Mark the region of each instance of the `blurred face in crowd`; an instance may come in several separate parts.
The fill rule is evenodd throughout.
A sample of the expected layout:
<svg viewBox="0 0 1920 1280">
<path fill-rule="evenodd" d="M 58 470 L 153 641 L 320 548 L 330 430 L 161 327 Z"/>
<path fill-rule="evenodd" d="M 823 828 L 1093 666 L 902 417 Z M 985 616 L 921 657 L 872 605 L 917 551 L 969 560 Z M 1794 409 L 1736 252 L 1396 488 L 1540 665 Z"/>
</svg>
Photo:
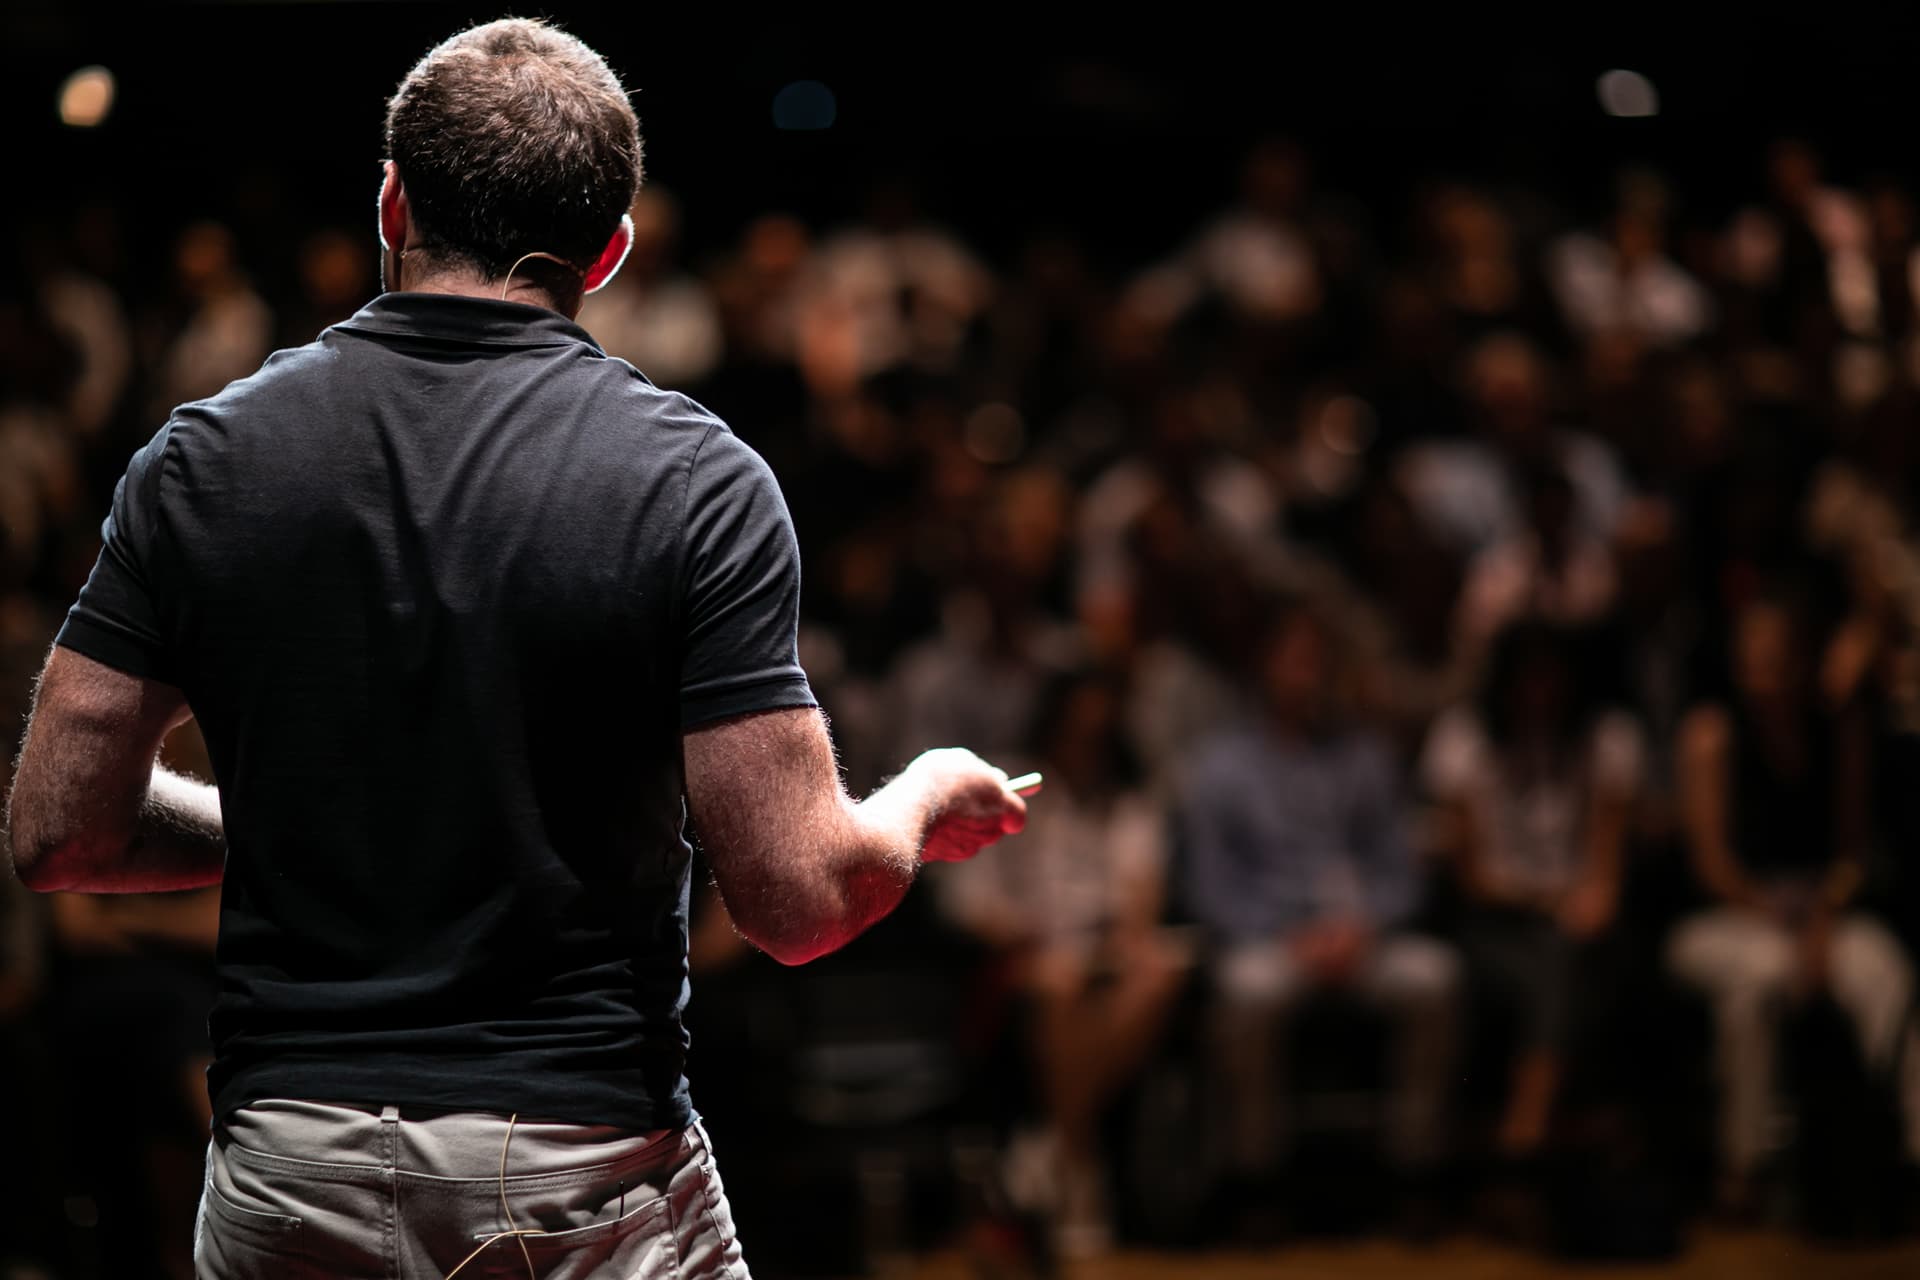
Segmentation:
<svg viewBox="0 0 1920 1280">
<path fill-rule="evenodd" d="M 624 269 L 630 279 L 653 278 L 669 263 L 678 230 L 678 210 L 671 197 L 656 188 L 644 187 L 637 194 L 628 212 L 633 225 L 632 244 Z"/>
<path fill-rule="evenodd" d="M 899 566 L 898 540 L 890 536 L 883 527 L 853 537 L 838 546 L 828 563 L 828 573 L 839 603 L 857 613 L 878 613 L 884 610 L 894 592 Z"/>
<path fill-rule="evenodd" d="M 1298 145 L 1287 141 L 1271 141 L 1261 145 L 1248 157 L 1243 174 L 1243 189 L 1248 206 L 1273 218 L 1288 218 L 1297 211 L 1307 187 L 1308 175 L 1306 155 Z"/>
<path fill-rule="evenodd" d="M 354 310 L 373 272 L 365 243 L 358 237 L 336 229 L 318 232 L 304 243 L 300 251 L 299 269 L 303 291 L 310 305 L 343 318 Z"/>
<path fill-rule="evenodd" d="M 1300 728 L 1315 728 L 1323 718 L 1328 704 L 1328 684 L 1333 674 L 1327 647 L 1327 637 L 1319 622 L 1301 612 L 1284 620 L 1270 637 L 1265 651 L 1262 674 L 1264 687 L 1271 708 L 1284 724 Z"/>
<path fill-rule="evenodd" d="M 1077 686 L 1066 699 L 1049 747 L 1049 766 L 1078 791 L 1095 789 L 1104 777 L 1114 735 L 1119 732 L 1119 703 L 1112 690 L 1102 683 L 1088 681 Z"/>
<path fill-rule="evenodd" d="M 1033 298 L 1058 311 L 1071 311 L 1088 301 L 1090 282 L 1086 263 L 1080 246 L 1069 237 L 1048 235 L 1036 239 L 1027 245 L 1023 258 L 1022 278 L 1032 291 Z"/>
<path fill-rule="evenodd" d="M 982 546 L 997 572 L 1009 573 L 1030 584 L 1042 584 L 1065 554 L 1064 547 L 1070 528 L 1072 492 L 1064 477 L 1047 467 L 1029 466 L 1003 476 L 983 517 Z"/>
<path fill-rule="evenodd" d="M 234 248 L 232 232 L 220 224 L 201 221 L 188 227 L 177 241 L 175 259 L 177 276 L 184 291 L 191 297 L 200 298 L 214 291 L 234 270 Z"/>
<path fill-rule="evenodd" d="M 1905 249 L 1913 239 L 1914 211 L 1911 200 L 1903 190 L 1890 184 L 1884 184 L 1875 188 L 1869 197 L 1869 212 L 1873 243 L 1884 253 L 1890 254 Z"/>
<path fill-rule="evenodd" d="M 1540 434 L 1546 411 L 1546 374 L 1540 358 L 1531 345 L 1517 336 L 1499 336 L 1488 339 L 1471 355 L 1468 378 L 1471 393 L 1486 425 L 1499 442 L 1511 448 L 1532 443 Z"/>
<path fill-rule="evenodd" d="M 1789 611 L 1776 603 L 1764 602 L 1749 605 L 1740 615 L 1734 638 L 1733 673 L 1736 686 L 1745 699 L 1758 704 L 1786 702 L 1796 697 L 1804 686 L 1801 651 L 1795 622 Z"/>
<path fill-rule="evenodd" d="M 1614 242 L 1621 259 L 1626 265 L 1637 265 L 1659 257 L 1663 248 L 1663 231 L 1657 218 L 1638 211 L 1626 211 L 1617 216 L 1614 225 Z"/>
<path fill-rule="evenodd" d="M 1694 364 L 1676 375 L 1673 387 L 1673 422 L 1677 429 L 1673 442 L 1677 462 L 1684 466 L 1709 462 L 1723 455 L 1732 439 L 1732 414 L 1720 376 L 1706 364 Z"/>
<path fill-rule="evenodd" d="M 1133 588 L 1125 581 L 1113 580 L 1098 583 L 1082 591 L 1077 598 L 1077 619 L 1091 659 L 1097 665 L 1108 668 L 1125 668 L 1138 645 L 1138 601 Z"/>
<path fill-rule="evenodd" d="M 1785 140 L 1775 144 L 1769 158 L 1769 174 L 1775 194 L 1785 204 L 1797 208 L 1806 204 L 1818 189 L 1820 177 L 1819 159 L 1809 146 L 1796 140 Z"/>
</svg>

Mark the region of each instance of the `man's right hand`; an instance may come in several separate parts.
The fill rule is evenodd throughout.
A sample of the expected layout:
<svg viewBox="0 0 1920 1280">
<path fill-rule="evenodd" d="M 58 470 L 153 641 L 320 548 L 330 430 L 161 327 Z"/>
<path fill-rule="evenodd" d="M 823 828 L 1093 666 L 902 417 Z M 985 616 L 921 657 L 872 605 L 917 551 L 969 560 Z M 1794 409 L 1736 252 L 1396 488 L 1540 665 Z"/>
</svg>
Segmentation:
<svg viewBox="0 0 1920 1280">
<path fill-rule="evenodd" d="M 727 908 L 741 934 L 783 963 L 800 964 L 842 946 L 892 909 L 905 894 L 922 862 L 962 860 L 1024 824 L 1025 803 L 1006 786 L 1006 775 L 965 750 L 928 752 L 858 805 L 843 792 L 823 716 L 809 706 L 756 712 L 697 727 L 682 737 L 689 813 Z"/>
<path fill-rule="evenodd" d="M 925 752 L 910 764 L 900 780 L 911 778 L 928 790 L 931 816 L 921 854 L 922 862 L 967 860 L 1003 836 L 1019 832 L 1025 824 L 1026 801 L 1007 787 L 1008 775 L 965 748 L 945 748 Z"/>
</svg>

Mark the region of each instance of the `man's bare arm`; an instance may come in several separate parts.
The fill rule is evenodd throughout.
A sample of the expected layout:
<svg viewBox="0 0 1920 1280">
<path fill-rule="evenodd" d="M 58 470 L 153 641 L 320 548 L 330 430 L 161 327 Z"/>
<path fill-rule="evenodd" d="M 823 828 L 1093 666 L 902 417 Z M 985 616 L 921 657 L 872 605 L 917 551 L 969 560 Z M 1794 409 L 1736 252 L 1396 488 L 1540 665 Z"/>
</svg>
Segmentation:
<svg viewBox="0 0 1920 1280">
<path fill-rule="evenodd" d="M 963 749 L 929 751 L 864 802 L 853 802 L 841 785 L 824 719 L 816 708 L 777 710 L 723 721 L 684 735 L 686 783 L 693 823 L 730 913 L 742 934 L 782 963 L 800 964 L 841 947 L 895 908 L 923 861 L 962 860 L 1024 824 L 1025 803 L 1006 787 L 1006 775 Z"/>
<path fill-rule="evenodd" d="M 220 883 L 224 869 L 225 847 L 217 790 L 159 767 L 154 761 L 167 733 L 191 715 L 180 692 L 172 686 L 122 673 L 71 650 L 55 647 L 42 673 L 8 804 L 8 837 L 15 872 L 28 887 L 39 891 L 140 892 L 196 888 Z"/>
<path fill-rule="evenodd" d="M 1742 867 L 1732 843 L 1732 824 L 1730 816 L 1732 729 L 1727 713 L 1718 707 L 1702 707 L 1687 714 L 1678 730 L 1677 779 L 1682 831 L 1696 878 L 1705 889 L 1728 906 L 1759 907 L 1763 898 Z"/>
</svg>

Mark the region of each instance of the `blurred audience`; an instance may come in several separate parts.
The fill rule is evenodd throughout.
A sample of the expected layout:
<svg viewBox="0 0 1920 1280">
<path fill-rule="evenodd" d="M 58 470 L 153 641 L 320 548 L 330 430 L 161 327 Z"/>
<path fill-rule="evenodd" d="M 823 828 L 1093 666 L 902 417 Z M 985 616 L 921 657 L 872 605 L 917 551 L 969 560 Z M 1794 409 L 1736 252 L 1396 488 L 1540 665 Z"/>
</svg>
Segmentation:
<svg viewBox="0 0 1920 1280">
<path fill-rule="evenodd" d="M 1237 722 L 1220 726 L 1197 744 L 1177 788 L 1186 903 L 1219 946 L 1212 972 L 1219 1002 L 1212 1046 L 1231 1101 L 1232 1158 L 1238 1174 L 1255 1181 L 1269 1177 L 1288 1154 L 1287 1022 L 1310 997 L 1350 997 L 1383 1014 L 1393 1024 L 1393 1096 L 1386 1138 L 1392 1160 L 1405 1171 L 1428 1169 L 1440 1158 L 1456 1026 L 1460 963 L 1452 948 L 1405 927 L 1418 902 L 1420 877 L 1407 832 L 1408 808 L 1389 743 L 1348 718 L 1342 707 L 1337 641 L 1307 607 L 1291 607 L 1271 625 L 1259 655 L 1259 698 Z"/>
<path fill-rule="evenodd" d="M 1856 1031 L 1863 1060 L 1876 1069 L 1898 1065 L 1897 1087 L 1908 1157 L 1920 1157 L 1920 1028 L 1913 1023 L 1914 973 L 1910 959 L 1888 928 L 1853 905 L 1864 882 L 1870 776 L 1866 728 L 1857 714 L 1822 703 L 1804 617 L 1780 598 L 1762 597 L 1747 606 L 1735 620 L 1731 696 L 1693 711 L 1680 729 L 1680 792 L 1687 852 L 1711 906 L 1680 924 L 1670 944 L 1674 974 L 1704 992 L 1712 1006 L 1720 1091 L 1721 1200 L 1734 1212 L 1750 1208 L 1756 1175 L 1775 1144 L 1777 1036 L 1787 1005 L 1825 995 L 1840 1006 Z"/>
<path fill-rule="evenodd" d="M 1076 673 L 1060 677 L 1039 701 L 1035 729 L 1046 804 L 1036 804 L 1024 836 L 959 867 L 939 885 L 948 914 L 999 954 L 1010 982 L 1030 1000 L 1029 1036 L 1046 1125 L 1018 1155 L 1038 1165 L 1041 1206 L 1055 1218 L 1058 1249 L 1071 1257 L 1101 1251 L 1111 1243 L 1112 1229 L 1098 1134 L 1105 1108 L 1141 1069 L 1181 988 L 1189 959 L 1176 935 L 1162 927 L 1167 866 L 1165 823 L 1124 740 L 1124 689 L 1099 674 Z"/>
<path fill-rule="evenodd" d="M 1423 783 L 1441 810 L 1445 845 L 1454 854 L 1470 911 L 1460 930 L 1474 981 L 1503 1006 L 1518 1027 L 1510 1081 L 1496 1136 L 1497 1149 L 1506 1157 L 1534 1156 L 1546 1142 L 1578 1025 L 1596 996 L 1610 987 L 1594 969 L 1619 908 L 1631 814 L 1642 771 L 1640 733 L 1629 715 L 1600 707 L 1590 670 L 1581 663 L 1574 634 L 1547 621 L 1521 622 L 1498 638 L 1479 706 L 1448 710 L 1434 725 L 1422 760 Z"/>
<path fill-rule="evenodd" d="M 584 306 L 580 319 L 608 353 L 623 358 L 665 386 L 697 386 L 718 367 L 724 341 L 719 311 L 707 286 L 696 277 L 676 271 L 675 251 L 679 214 L 672 197 L 663 190 L 647 186 L 637 195 L 632 209 L 633 245 L 617 276 Z"/>
<path fill-rule="evenodd" d="M 709 405 L 770 459 L 789 499 L 808 568 L 801 643 L 854 788 L 874 786 L 921 746 L 957 741 L 1048 774 L 1028 833 L 945 877 L 901 919 L 954 924 L 983 947 L 900 928 L 835 965 L 914 963 L 1019 994 L 1034 1128 L 995 1122 L 1061 1249 L 1082 1254 L 1146 1230 L 1191 1239 L 1141 1172 L 1140 1149 L 1191 1163 L 1176 1175 L 1204 1189 L 1210 1141 L 1154 1144 L 1182 1116 L 1168 1079 L 1222 1080 L 1229 1164 L 1256 1182 L 1295 1153 L 1288 1029 L 1330 1007 L 1389 1032 L 1384 1139 L 1401 1170 L 1467 1168 L 1479 1149 L 1532 1161 L 1565 1147 L 1587 1043 L 1616 1040 L 1618 992 L 1704 1011 L 1714 1043 L 1627 1065 L 1640 1078 L 1718 1080 L 1718 1199 L 1750 1212 L 1807 1090 L 1780 1082 L 1812 1009 L 1837 1005 L 1873 1087 L 1904 1098 L 1909 1156 L 1920 1156 L 1920 1077 L 1910 956 L 1920 943 L 1920 534 L 1920 435 L 1920 217 L 1899 180 L 1842 183 L 1808 141 L 1780 139 L 1741 191 L 1635 168 L 1586 203 L 1538 182 L 1500 187 L 1441 175 L 1367 205 L 1344 196 L 1300 143 L 1270 138 L 1249 149 L 1227 207 L 1176 209 L 1189 230 L 1121 256 L 1014 207 L 1001 225 L 948 225 L 925 189 L 882 183 L 842 222 L 736 208 L 737 223 L 685 227 L 671 195 L 643 192 L 627 269 L 581 315 L 609 353 Z M 378 285 L 368 235 L 278 206 L 257 184 L 221 218 L 137 225 L 127 209 L 84 199 L 23 224 L 0 282 L 0 713 L 17 735 L 44 649 L 91 563 L 111 485 L 173 404 L 208 394 L 355 309 Z M 0 1212 L 0 1250 L 102 1275 L 101 1240 L 136 1239 L 179 1267 L 179 1244 L 149 1232 L 207 1120 L 190 1077 L 202 1052 L 210 919 L 204 901 L 25 903 L 0 895 L 0 1077 L 43 1099 L 96 1082 L 144 1101 L 108 1166 L 70 1159 L 59 1226 L 37 1237 Z M 695 1002 L 761 1052 L 803 1024 L 749 993 L 777 981 L 703 911 Z M 1460 1062 L 1499 1063 L 1488 1117 L 1458 1078 Z M 1663 1124 L 1629 1086 L 1641 1133 Z M 137 1016 L 142 1052 L 114 1051 Z"/>
<path fill-rule="evenodd" d="M 220 223 L 202 222 L 189 226 L 179 237 L 175 251 L 176 294 L 165 330 L 152 335 L 164 344 L 147 417 L 160 422 L 175 405 L 212 395 L 228 383 L 254 373 L 271 350 L 274 333 L 272 312 L 252 287 L 240 265 L 233 233 Z"/>
<path fill-rule="evenodd" d="M 1567 327 L 1588 340 L 1621 339 L 1656 347 L 1677 347 L 1702 336 L 1711 326 L 1714 306 L 1704 286 L 1665 254 L 1665 194 L 1658 181 L 1644 176 L 1629 182 L 1604 238 L 1584 231 L 1569 232 L 1554 243 L 1547 270 Z"/>
</svg>

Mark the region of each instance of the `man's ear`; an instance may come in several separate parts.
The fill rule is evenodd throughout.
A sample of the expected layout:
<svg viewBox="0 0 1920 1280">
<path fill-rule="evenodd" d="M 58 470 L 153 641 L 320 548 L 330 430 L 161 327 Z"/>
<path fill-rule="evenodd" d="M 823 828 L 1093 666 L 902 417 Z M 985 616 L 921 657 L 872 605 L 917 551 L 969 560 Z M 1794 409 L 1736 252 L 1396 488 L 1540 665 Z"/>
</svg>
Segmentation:
<svg viewBox="0 0 1920 1280">
<path fill-rule="evenodd" d="M 623 263 L 632 246 L 634 230 L 630 215 L 623 214 L 618 226 L 599 257 L 583 278 L 583 291 L 587 294 L 594 293 L 611 281 Z"/>
<path fill-rule="evenodd" d="M 379 231 L 383 249 L 398 251 L 406 248 L 411 218 L 408 198 L 394 162 L 389 160 L 385 162 L 383 181 L 379 197 Z"/>
</svg>

